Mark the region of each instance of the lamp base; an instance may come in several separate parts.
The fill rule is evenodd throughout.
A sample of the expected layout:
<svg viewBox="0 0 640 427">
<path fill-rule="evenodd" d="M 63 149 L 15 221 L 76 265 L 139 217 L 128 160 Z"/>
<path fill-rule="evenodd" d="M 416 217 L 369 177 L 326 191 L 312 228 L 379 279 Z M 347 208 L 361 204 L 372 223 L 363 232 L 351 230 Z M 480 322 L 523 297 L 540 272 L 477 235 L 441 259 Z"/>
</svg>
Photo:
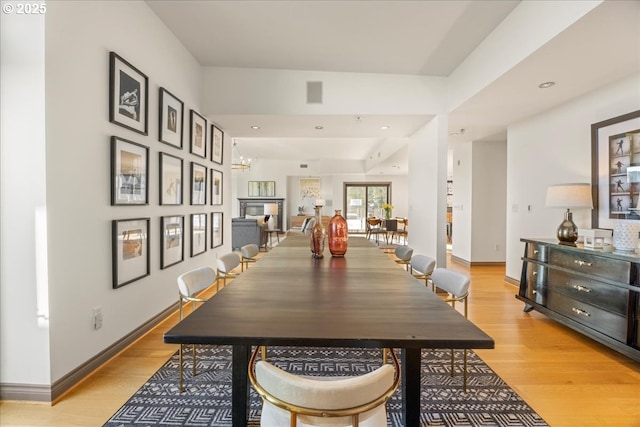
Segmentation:
<svg viewBox="0 0 640 427">
<path fill-rule="evenodd" d="M 557 232 L 557 237 L 560 243 L 563 244 L 574 245 L 578 238 L 578 228 L 572 220 L 572 214 L 568 208 L 563 221 L 558 227 Z"/>
<path fill-rule="evenodd" d="M 267 221 L 267 226 L 268 230 L 273 231 L 275 228 L 275 222 L 274 215 L 270 215 L 268 220 Z"/>
</svg>

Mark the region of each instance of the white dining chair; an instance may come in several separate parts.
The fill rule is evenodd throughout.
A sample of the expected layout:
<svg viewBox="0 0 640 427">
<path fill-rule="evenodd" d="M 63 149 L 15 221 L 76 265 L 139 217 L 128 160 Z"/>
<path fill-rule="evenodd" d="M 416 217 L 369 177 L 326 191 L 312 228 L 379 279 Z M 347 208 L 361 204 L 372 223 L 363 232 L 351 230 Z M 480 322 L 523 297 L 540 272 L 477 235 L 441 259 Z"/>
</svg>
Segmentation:
<svg viewBox="0 0 640 427">
<path fill-rule="evenodd" d="M 184 318 L 183 307 L 185 303 L 191 302 L 193 312 L 196 308 L 196 303 L 208 300 L 199 296 L 202 291 L 211 286 L 217 281 L 216 274 L 212 268 L 208 267 L 201 267 L 189 271 L 182 274 L 177 278 L 177 282 L 179 294 L 179 317 L 181 321 Z M 183 392 L 183 355 L 184 345 L 181 344 L 179 351 L 179 391 Z M 196 376 L 196 360 L 195 343 L 192 346 L 192 359 L 193 375 Z"/>
<path fill-rule="evenodd" d="M 263 400 L 260 423 L 261 427 L 302 427 L 325 426 L 360 427 L 387 427 L 386 403 L 398 388 L 400 381 L 400 365 L 393 349 L 389 350 L 393 364 L 383 364 L 373 371 L 363 375 L 344 377 L 301 376 L 290 373 L 264 360 L 256 361 L 260 346 L 257 346 L 249 363 L 249 378 L 254 388 Z"/>
<path fill-rule="evenodd" d="M 412 247 L 405 245 L 397 246 L 393 254 L 398 258 L 394 262 L 404 265 L 409 272 L 410 268 L 410 265 L 413 254 L 414 251 Z"/>
<path fill-rule="evenodd" d="M 455 302 L 463 302 L 464 306 L 464 317 L 466 318 L 468 313 L 467 306 L 468 294 L 469 296 L 470 279 L 466 276 L 457 272 L 443 268 L 436 268 L 431 275 L 431 281 L 435 287 L 448 293 L 448 297 L 444 300 L 452 305 L 455 310 Z M 463 371 L 463 390 L 466 394 L 467 388 L 467 349 L 464 350 Z M 451 376 L 454 376 L 454 351 L 452 348 L 451 353 Z"/>
<path fill-rule="evenodd" d="M 425 280 L 425 285 L 428 286 L 431 278 L 432 273 L 436 265 L 436 260 L 432 258 L 421 254 L 417 254 L 413 255 L 410 261 L 410 271 L 416 278 Z M 436 291 L 435 290 L 432 281 L 432 290 Z"/>
<path fill-rule="evenodd" d="M 248 270 L 249 263 L 255 263 L 257 260 L 256 256 L 259 254 L 259 248 L 257 244 L 248 244 L 241 247 L 241 272 L 243 272 L 245 268 L 245 264 Z"/>
<path fill-rule="evenodd" d="M 216 273 L 216 289 L 219 290 L 219 282 L 221 278 L 223 281 L 223 287 L 226 286 L 227 278 L 234 278 L 238 276 L 238 273 L 233 272 L 234 269 L 240 265 L 240 256 L 234 252 L 230 252 L 219 257 L 216 261 L 217 268 Z"/>
</svg>

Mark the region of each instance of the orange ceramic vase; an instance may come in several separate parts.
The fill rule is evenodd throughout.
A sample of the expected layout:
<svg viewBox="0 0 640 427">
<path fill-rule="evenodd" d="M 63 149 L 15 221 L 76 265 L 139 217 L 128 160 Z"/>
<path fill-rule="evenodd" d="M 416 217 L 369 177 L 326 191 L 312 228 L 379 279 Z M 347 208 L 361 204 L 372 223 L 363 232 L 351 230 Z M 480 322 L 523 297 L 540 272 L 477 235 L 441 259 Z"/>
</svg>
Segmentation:
<svg viewBox="0 0 640 427">
<path fill-rule="evenodd" d="M 336 210 L 334 215 L 330 220 L 328 226 L 328 233 L 329 249 L 333 257 L 340 257 L 344 256 L 347 250 L 348 240 L 348 228 L 346 220 L 341 214 L 341 210 Z"/>
</svg>

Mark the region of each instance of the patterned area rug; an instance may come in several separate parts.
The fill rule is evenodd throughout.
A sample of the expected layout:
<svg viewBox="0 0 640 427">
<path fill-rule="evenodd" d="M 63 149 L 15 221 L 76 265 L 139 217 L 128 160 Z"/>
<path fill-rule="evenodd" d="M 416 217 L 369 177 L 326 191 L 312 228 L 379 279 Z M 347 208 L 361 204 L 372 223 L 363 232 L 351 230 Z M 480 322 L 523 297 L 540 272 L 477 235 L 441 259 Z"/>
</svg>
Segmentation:
<svg viewBox="0 0 640 427">
<path fill-rule="evenodd" d="M 104 427 L 137 426 L 231 426 L 231 346 L 197 346 L 197 374 L 194 378 L 191 374 L 190 352 L 185 359 L 185 392 L 180 394 L 178 390 L 178 358 L 177 353 L 106 423 Z M 421 426 L 547 426 L 544 420 L 536 413 L 497 375 L 472 351 L 468 351 L 468 393 L 462 392 L 462 376 L 458 370 L 453 378 L 450 374 L 450 350 L 422 351 Z M 340 349 L 284 347 L 269 347 L 267 359 L 292 373 L 308 375 L 359 375 L 376 369 L 381 364 L 381 351 L 377 350 L 344 348 Z M 402 427 L 403 423 L 400 414 L 402 397 L 400 389 L 388 403 L 388 427 Z M 261 400 L 252 388 L 249 418 L 249 426 L 259 426 Z M 462 350 L 456 352 L 456 370 L 462 367 Z"/>
</svg>

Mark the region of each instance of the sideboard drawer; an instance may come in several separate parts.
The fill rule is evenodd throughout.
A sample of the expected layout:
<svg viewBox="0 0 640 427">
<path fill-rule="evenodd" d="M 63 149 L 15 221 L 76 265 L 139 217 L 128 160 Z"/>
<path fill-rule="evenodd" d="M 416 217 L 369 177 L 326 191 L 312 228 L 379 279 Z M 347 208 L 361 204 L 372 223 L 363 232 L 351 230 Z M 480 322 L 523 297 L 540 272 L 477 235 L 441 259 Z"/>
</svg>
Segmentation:
<svg viewBox="0 0 640 427">
<path fill-rule="evenodd" d="M 543 262 L 546 262 L 548 258 L 549 246 L 537 243 L 529 242 L 527 245 L 527 255 L 526 253 L 527 258 Z"/>
<path fill-rule="evenodd" d="M 562 271 L 551 268 L 548 274 L 548 287 L 569 297 L 598 307 L 622 316 L 626 316 L 629 302 L 628 300 L 629 294 L 628 290 L 605 283 L 589 279 Z"/>
<path fill-rule="evenodd" d="M 552 310 L 564 316 L 572 319 L 588 327 L 603 333 L 621 342 L 626 342 L 627 330 L 627 321 L 626 317 L 620 316 L 571 298 L 562 294 L 549 289 L 547 293 L 547 307 Z"/>
<path fill-rule="evenodd" d="M 526 297 L 531 300 L 539 304 L 544 305 L 545 303 L 547 268 L 543 265 L 531 263 L 528 263 L 526 267 L 527 271 L 527 282 Z"/>
<path fill-rule="evenodd" d="M 631 263 L 627 261 L 607 258 L 584 252 L 561 251 L 554 248 L 550 248 L 549 253 L 549 263 L 556 266 L 572 270 L 586 274 L 621 283 L 630 283 Z"/>
</svg>

